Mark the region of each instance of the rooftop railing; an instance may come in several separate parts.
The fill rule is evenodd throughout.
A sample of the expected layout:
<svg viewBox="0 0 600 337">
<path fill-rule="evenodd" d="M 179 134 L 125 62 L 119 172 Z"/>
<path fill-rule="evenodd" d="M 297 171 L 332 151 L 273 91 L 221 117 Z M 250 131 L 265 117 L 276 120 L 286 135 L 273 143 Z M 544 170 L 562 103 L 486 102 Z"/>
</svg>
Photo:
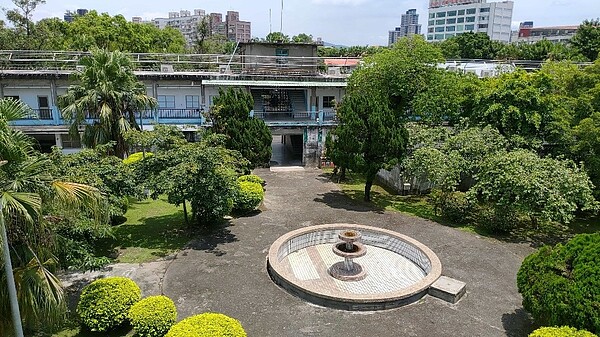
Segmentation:
<svg viewBox="0 0 600 337">
<path fill-rule="evenodd" d="M 132 58 L 134 70 L 140 72 L 177 73 L 201 72 L 218 74 L 267 75 L 298 75 L 324 75 L 332 77 L 346 77 L 357 63 L 360 58 L 335 58 L 242 55 L 196 54 L 168 54 L 146 53 L 133 53 L 128 55 Z M 0 70 L 7 70 L 70 71 L 82 70 L 79 66 L 80 59 L 92 53 L 86 52 L 15 50 L 2 50 L 0 54 Z M 326 65 L 326 60 L 339 60 L 334 68 Z"/>
</svg>

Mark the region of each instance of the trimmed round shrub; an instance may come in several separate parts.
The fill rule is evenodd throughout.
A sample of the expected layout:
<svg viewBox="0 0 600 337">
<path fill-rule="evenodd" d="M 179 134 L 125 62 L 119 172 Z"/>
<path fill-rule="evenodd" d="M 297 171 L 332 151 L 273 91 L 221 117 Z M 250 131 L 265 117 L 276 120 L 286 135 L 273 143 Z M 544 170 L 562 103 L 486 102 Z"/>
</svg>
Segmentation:
<svg viewBox="0 0 600 337">
<path fill-rule="evenodd" d="M 137 152 L 130 155 L 125 159 L 123 161 L 124 164 L 128 165 L 136 163 L 140 161 L 144 158 L 144 156 L 143 152 Z M 146 152 L 145 156 L 148 158 L 153 156 L 153 153 L 151 152 Z"/>
<path fill-rule="evenodd" d="M 534 332 L 529 335 L 529 337 L 597 337 L 596 335 L 584 330 L 578 330 L 574 328 L 568 327 L 544 327 L 534 331 Z"/>
<path fill-rule="evenodd" d="M 545 246 L 525 259 L 517 275 L 517 286 L 523 297 L 523 305 L 541 325 L 550 326 L 561 326 L 565 325 L 594 332 L 600 331 L 600 233 L 578 235 L 565 244 L 559 244 L 553 247 Z"/>
<path fill-rule="evenodd" d="M 128 318 L 138 337 L 163 337 L 175 323 L 177 318 L 177 313 L 175 305 L 171 299 L 165 296 L 153 296 L 143 299 L 132 306 L 129 311 Z"/>
<path fill-rule="evenodd" d="M 170 329 L 166 336 L 167 337 L 245 337 L 247 336 L 240 322 L 235 319 L 219 313 L 205 313 L 187 318 L 176 324 Z"/>
<path fill-rule="evenodd" d="M 263 179 L 256 175 L 245 175 L 238 178 L 238 182 L 250 182 L 257 183 L 263 186 L 265 185 L 265 181 Z"/>
<path fill-rule="evenodd" d="M 77 308 L 77 312 L 80 317 L 83 324 L 92 331 L 104 332 L 119 326 L 126 322 L 128 313 L 132 305 L 141 300 L 141 291 L 135 282 L 128 278 L 122 277 L 110 277 L 95 281 L 85 287 L 82 292 Z"/>
<path fill-rule="evenodd" d="M 253 211 L 260 205 L 264 198 L 264 191 L 262 185 L 253 182 L 244 181 L 238 182 L 239 188 L 236 194 L 233 207 L 234 212 L 243 214 L 248 213 Z"/>
</svg>

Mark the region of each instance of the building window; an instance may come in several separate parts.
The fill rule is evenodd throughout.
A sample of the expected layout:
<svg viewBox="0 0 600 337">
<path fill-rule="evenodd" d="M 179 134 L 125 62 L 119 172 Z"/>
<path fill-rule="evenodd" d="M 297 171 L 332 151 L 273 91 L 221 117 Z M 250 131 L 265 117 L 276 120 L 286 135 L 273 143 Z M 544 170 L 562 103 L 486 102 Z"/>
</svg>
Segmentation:
<svg viewBox="0 0 600 337">
<path fill-rule="evenodd" d="M 429 20 L 428 23 L 429 26 L 433 26 L 435 24 L 435 20 Z"/>
<path fill-rule="evenodd" d="M 444 34 L 435 34 L 435 40 L 444 40 Z"/>
<path fill-rule="evenodd" d="M 464 25 L 457 25 L 456 28 L 457 31 L 462 32 L 464 29 Z"/>
<path fill-rule="evenodd" d="M 68 134 L 61 134 L 60 137 L 61 137 L 62 147 L 64 149 L 76 149 L 81 148 L 81 142 L 75 138 Z"/>
<path fill-rule="evenodd" d="M 435 30 L 435 32 L 444 32 L 444 27 L 436 27 Z"/>
<path fill-rule="evenodd" d="M 446 31 L 449 32 L 453 32 L 457 29 L 456 28 L 455 26 L 448 26 L 447 28 L 446 26 Z"/>
<path fill-rule="evenodd" d="M 452 17 L 457 15 L 457 11 L 455 10 L 453 11 L 448 11 L 447 14 L 449 17 Z"/>
<path fill-rule="evenodd" d="M 465 22 L 465 18 L 463 17 L 459 18 L 457 18 L 457 23 L 463 23 Z"/>
<path fill-rule="evenodd" d="M 445 19 L 440 19 L 442 20 L 436 20 L 436 25 L 444 25 L 445 23 Z"/>
<path fill-rule="evenodd" d="M 199 109 L 200 107 L 200 97 L 196 95 L 186 95 L 186 108 L 191 109 Z"/>
<path fill-rule="evenodd" d="M 436 15 L 437 18 L 441 18 L 446 17 L 446 12 L 438 12 Z"/>
<path fill-rule="evenodd" d="M 323 96 L 323 103 L 322 107 L 325 109 L 330 109 L 335 107 L 335 96 Z"/>
<path fill-rule="evenodd" d="M 456 23 L 456 19 L 454 18 L 452 19 L 447 19 L 446 23 L 449 24 L 454 24 Z"/>
<path fill-rule="evenodd" d="M 435 13 L 429 13 L 429 17 L 430 19 L 435 18 Z"/>
<path fill-rule="evenodd" d="M 276 51 L 275 56 L 280 57 L 288 57 L 289 55 L 289 49 L 277 48 Z"/>
<path fill-rule="evenodd" d="M 467 24 L 469 25 L 465 25 L 465 30 L 468 31 L 473 31 L 475 27 L 474 24 Z"/>
<path fill-rule="evenodd" d="M 446 34 L 445 37 L 447 39 L 454 37 L 456 35 L 453 33 L 448 33 L 450 34 Z"/>
<path fill-rule="evenodd" d="M 471 8 L 466 10 L 466 14 L 475 14 L 476 12 L 476 8 Z"/>
<path fill-rule="evenodd" d="M 466 18 L 466 22 L 475 22 L 475 18 L 473 15 L 472 17 L 468 17 Z"/>
<path fill-rule="evenodd" d="M 488 24 L 480 24 L 479 23 L 478 28 L 482 29 L 486 29 L 488 28 Z"/>
<path fill-rule="evenodd" d="M 433 40 L 433 35 L 428 35 L 427 38 L 427 40 Z"/>
<path fill-rule="evenodd" d="M 480 8 L 480 13 L 490 12 L 490 8 Z"/>
<path fill-rule="evenodd" d="M 479 19 L 481 21 L 486 21 L 488 17 L 484 16 L 480 16 Z"/>
<path fill-rule="evenodd" d="M 158 95 L 158 104 L 159 108 L 167 109 L 170 108 L 175 108 L 175 96 L 173 95 Z"/>
<path fill-rule="evenodd" d="M 462 10 L 458 10 L 458 15 L 465 15 L 465 10 L 464 9 Z"/>
<path fill-rule="evenodd" d="M 428 29 L 428 33 L 433 33 L 434 32 L 434 28 L 433 27 L 429 27 Z"/>
</svg>

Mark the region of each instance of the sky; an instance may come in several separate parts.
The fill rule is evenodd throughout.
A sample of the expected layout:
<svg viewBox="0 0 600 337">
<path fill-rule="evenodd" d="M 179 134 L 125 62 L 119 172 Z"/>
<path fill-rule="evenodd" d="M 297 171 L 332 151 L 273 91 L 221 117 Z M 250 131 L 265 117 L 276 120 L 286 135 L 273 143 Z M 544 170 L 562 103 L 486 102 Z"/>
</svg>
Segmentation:
<svg viewBox="0 0 600 337">
<path fill-rule="evenodd" d="M 429 0 L 283 0 L 283 33 L 290 36 L 307 33 L 331 43 L 346 45 L 387 45 L 388 31 L 400 25 L 401 14 L 414 7 L 420 15 L 419 22 L 423 25 L 422 32 L 426 31 Z M 49 17 L 62 17 L 65 10 L 74 10 L 78 8 L 94 9 L 100 12 L 107 12 L 112 15 L 121 14 L 129 20 L 134 16 L 140 16 L 146 19 L 152 19 L 156 17 L 166 17 L 169 11 L 204 9 L 207 13 L 234 10 L 240 12 L 241 20 L 252 21 L 252 36 L 257 37 L 264 37 L 271 31 L 280 31 L 282 0 L 181 0 L 167 1 L 145 0 L 46 0 L 46 4 L 37 8 L 33 20 Z M 534 21 L 534 26 L 569 25 L 578 25 L 584 20 L 600 16 L 600 0 L 514 0 L 513 28 L 517 28 L 520 21 Z M 0 8 L 13 8 L 11 0 L 0 0 Z M 270 9 L 272 20 L 270 26 L 269 13 Z"/>
</svg>

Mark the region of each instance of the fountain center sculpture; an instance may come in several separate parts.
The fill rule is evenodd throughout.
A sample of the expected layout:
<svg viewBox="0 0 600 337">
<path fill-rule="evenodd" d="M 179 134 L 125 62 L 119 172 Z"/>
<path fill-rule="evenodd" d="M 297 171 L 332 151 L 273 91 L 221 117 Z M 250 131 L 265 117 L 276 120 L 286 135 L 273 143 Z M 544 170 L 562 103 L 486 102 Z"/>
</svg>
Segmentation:
<svg viewBox="0 0 600 337">
<path fill-rule="evenodd" d="M 329 268 L 329 274 L 336 279 L 343 281 L 357 281 L 362 280 L 368 275 L 362 266 L 354 261 L 354 259 L 364 256 L 366 253 L 366 248 L 363 244 L 359 242 L 361 238 L 361 233 L 355 230 L 346 230 L 341 232 L 338 236 L 341 242 L 334 244 L 333 249 L 333 253 L 338 256 L 343 257 L 344 261 L 336 263 Z"/>
</svg>

